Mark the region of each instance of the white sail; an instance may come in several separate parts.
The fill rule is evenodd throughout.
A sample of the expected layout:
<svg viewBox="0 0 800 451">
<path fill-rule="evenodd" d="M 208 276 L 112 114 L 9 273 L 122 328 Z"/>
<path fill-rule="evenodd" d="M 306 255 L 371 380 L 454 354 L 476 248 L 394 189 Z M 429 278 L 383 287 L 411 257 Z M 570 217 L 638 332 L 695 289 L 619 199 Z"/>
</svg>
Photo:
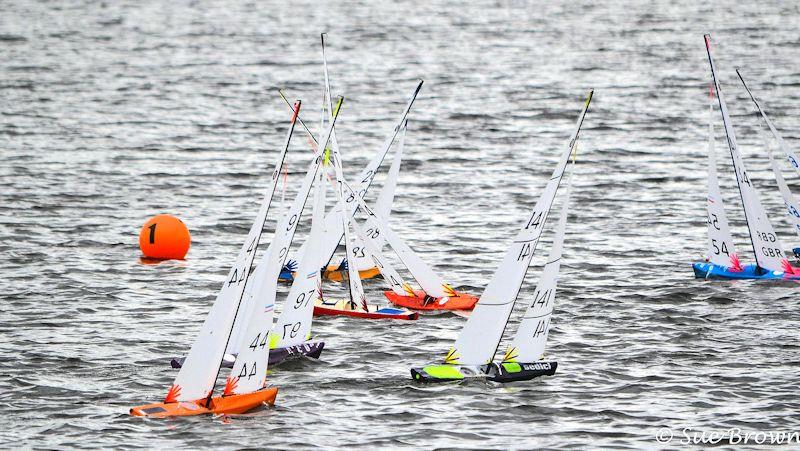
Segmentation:
<svg viewBox="0 0 800 451">
<path fill-rule="evenodd" d="M 253 300 L 242 324 L 243 333 L 238 338 L 245 341 L 238 351 L 229 379 L 233 393 L 238 394 L 251 393 L 265 386 L 266 382 L 269 348 L 269 334 L 272 324 L 277 288 L 277 280 L 281 267 L 277 254 L 270 252 L 266 257 L 264 276 L 254 281 Z"/>
<path fill-rule="evenodd" d="M 785 258 L 782 245 L 771 224 L 747 173 L 737 144 L 735 135 L 727 108 L 710 51 L 710 37 L 706 34 L 705 39 L 710 66 L 731 155 L 747 223 L 756 260 L 759 267 L 770 271 L 783 272 L 782 262 Z"/>
<path fill-rule="evenodd" d="M 345 213 L 346 209 L 343 197 L 341 157 L 337 148 L 334 144 L 334 166 L 337 182 L 336 193 L 340 218 L 343 223 L 343 227 L 346 251 L 345 251 L 348 275 L 348 281 L 350 292 L 351 301 L 354 305 L 354 308 L 359 308 L 365 311 L 367 310 L 367 301 L 361 281 L 358 269 L 356 266 L 351 246 L 353 242 L 350 235 L 350 229 L 348 217 Z"/>
<path fill-rule="evenodd" d="M 306 187 L 302 187 L 293 206 L 298 209 L 292 215 L 283 217 L 276 228 L 273 240 L 274 245 L 267 254 L 264 273 L 259 272 L 260 278 L 255 281 L 251 305 L 247 311 L 242 334 L 240 340 L 239 352 L 234 363 L 229 381 L 233 393 L 240 394 L 253 392 L 265 386 L 270 344 L 270 333 L 277 290 L 277 280 L 301 214 L 308 191 L 302 192 Z M 320 188 L 315 195 L 314 214 L 318 223 L 324 213 L 324 185 L 320 183 L 324 170 L 319 170 L 321 156 L 318 155 L 311 163 L 307 174 L 319 174 L 317 178 Z M 333 130 L 337 110 L 326 135 L 320 142 L 326 143 Z M 320 225 L 314 231 L 312 218 L 312 233 L 322 234 Z M 320 272 L 317 268 L 317 280 Z"/>
<path fill-rule="evenodd" d="M 368 207 L 361 196 L 355 194 L 351 186 L 343 180 L 346 199 L 354 199 L 358 205 L 367 215 L 366 219 L 368 227 L 366 234 L 376 241 L 381 234 L 385 237 L 386 241 L 428 296 L 442 298 L 456 295 L 455 291 L 426 263 L 389 227 L 384 218 L 380 217 Z"/>
<path fill-rule="evenodd" d="M 346 250 L 345 262 L 347 262 L 348 282 L 351 300 L 355 308 L 363 308 L 366 312 L 367 306 L 367 302 L 361 282 L 359 273 L 354 260 L 350 251 L 351 242 L 348 221 L 345 204 L 342 198 L 342 193 L 341 182 L 334 190 L 336 195 L 337 203 L 336 211 L 338 212 L 337 216 L 341 222 L 341 230 L 343 231 Z M 325 53 L 324 36 L 324 32 L 321 36 L 321 42 L 325 90 L 325 101 L 332 112 L 331 92 L 329 75 Z M 334 173 L 338 182 L 342 177 L 341 155 L 336 135 L 334 131 L 331 142 L 333 153 L 333 161 Z M 329 257 L 321 263 L 327 264 L 331 257 Z"/>
<path fill-rule="evenodd" d="M 769 158 L 771 167 L 776 179 L 777 184 L 785 205 L 787 213 L 794 227 L 795 231 L 800 235 L 800 205 L 789 188 L 781 172 L 781 170 L 777 163 L 774 159 L 771 151 L 768 151 Z"/>
<path fill-rule="evenodd" d="M 265 280 L 269 280 L 275 277 L 275 268 L 269 265 L 273 262 L 278 265 L 278 275 L 287 257 L 287 252 L 290 247 L 309 194 L 318 172 L 322 157 L 316 156 L 310 163 L 300 188 L 294 200 L 285 215 L 281 217 L 276 226 L 276 232 L 268 250 L 263 255 L 252 276 L 253 282 L 248 284 L 241 310 L 247 314 L 238 314 L 226 354 L 238 354 L 244 345 L 245 337 L 245 325 L 249 320 L 249 314 L 255 311 L 256 299 L 264 299 L 264 297 L 275 297 L 275 290 L 270 290 L 268 285 L 259 285 Z M 278 250 L 276 254 L 272 254 L 273 248 Z M 273 256 L 275 260 L 269 260 Z M 258 285 L 261 289 L 257 290 Z"/>
<path fill-rule="evenodd" d="M 479 365 L 490 363 L 493 359 L 538 242 L 570 156 L 573 151 L 593 94 L 591 89 L 585 104 L 580 114 L 566 150 L 560 156 L 558 163 L 541 196 L 537 202 L 530 217 L 518 233 L 487 286 L 455 343 L 445 358 L 446 363 L 470 365 Z"/>
<path fill-rule="evenodd" d="M 393 205 L 394 197 L 404 150 L 405 137 L 407 126 L 406 120 L 401 128 L 399 141 L 392 164 L 389 169 L 385 182 L 380 191 L 373 210 L 388 222 Z M 360 271 L 369 269 L 374 267 L 374 261 L 364 252 L 365 244 L 360 240 L 356 238 L 355 242 L 351 245 L 354 252 L 356 266 Z M 379 235 L 376 238 L 379 248 L 382 248 L 385 241 L 383 237 Z"/>
<path fill-rule="evenodd" d="M 557 283 L 562 255 L 563 243 L 569 208 L 571 182 L 574 171 L 574 163 L 573 170 L 568 179 L 566 190 L 550 254 L 542 271 L 542 275 L 510 346 L 505 354 L 504 361 L 532 362 L 543 358 L 549 332 L 551 318 L 554 306 Z"/>
<path fill-rule="evenodd" d="M 800 235 L 800 206 L 794 196 L 791 192 L 782 174 L 779 166 L 773 158 L 771 150 L 768 149 L 768 154 L 773 172 L 775 177 L 788 214 L 796 232 Z M 777 143 L 779 148 L 784 154 L 791 165 L 800 173 L 799 160 L 794 152 L 788 147 L 780 134 L 770 119 L 763 110 L 751 91 L 748 87 L 738 69 L 737 72 L 741 81 L 768 127 L 772 136 Z"/>
<path fill-rule="evenodd" d="M 273 329 L 278 338 L 278 347 L 284 347 L 298 345 L 305 341 L 310 333 L 312 324 L 314 304 L 317 298 L 321 279 L 320 268 L 318 263 L 323 229 L 323 219 L 325 212 L 325 195 L 326 187 L 324 181 L 325 166 L 319 172 L 315 182 L 314 204 L 311 229 L 305 250 L 300 262 L 299 267 L 280 315 Z"/>
<path fill-rule="evenodd" d="M 400 168 L 402 161 L 405 143 L 405 139 L 408 122 L 406 119 L 403 124 L 399 136 L 399 140 L 392 164 L 390 167 L 384 184 L 375 203 L 374 211 L 379 215 L 388 221 L 391 213 L 397 184 L 399 177 Z"/>
<path fill-rule="evenodd" d="M 255 287 L 260 286 L 258 281 L 264 278 L 271 278 L 276 269 L 267 267 L 271 253 L 277 249 L 277 264 L 279 264 L 275 278 L 280 273 L 280 269 L 285 264 L 292 241 L 313 183 L 323 158 L 318 154 L 309 164 L 306 174 L 299 190 L 287 213 L 277 222 L 275 234 L 252 277 L 253 283 L 248 284 L 250 288 L 245 293 L 240 309 L 244 314 L 237 315 L 226 353 L 233 354 L 239 353 L 247 339 L 244 332 L 248 321 L 250 312 L 255 312 L 257 301 L 264 305 L 268 303 L 266 297 L 274 298 L 276 293 L 272 290 L 256 292 Z M 337 103 L 337 109 L 332 122 L 328 127 L 323 138 L 327 141 L 332 133 L 339 108 L 343 99 L 340 98 Z"/>
<path fill-rule="evenodd" d="M 798 174 L 800 174 L 800 159 L 786 144 L 784 140 L 770 119 L 763 110 L 744 80 L 738 68 L 736 71 L 741 81 L 768 127 L 772 135 L 777 142 L 779 148 L 784 154 L 789 162 Z"/>
<path fill-rule="evenodd" d="M 713 115 L 713 97 L 709 104 L 709 130 L 708 153 L 708 181 L 707 214 L 708 241 L 707 256 L 710 263 L 726 267 L 732 266 L 731 256 L 735 254 L 735 250 L 718 182 L 714 138 Z"/>
<path fill-rule="evenodd" d="M 409 112 L 424 82 L 420 80 L 392 130 L 381 148 L 358 176 L 359 187 L 357 189 L 361 196 L 365 196 L 377 172 Z M 336 251 L 343 234 L 342 225 L 335 210 L 326 215 L 325 221 L 325 236 L 323 243 L 321 266 L 326 265 L 331 259 Z M 346 214 L 350 216 L 354 215 L 357 207 L 354 198 L 347 197 L 345 201 L 347 210 Z M 305 244 L 298 250 L 298 256 L 303 254 Z"/>
<path fill-rule="evenodd" d="M 361 249 L 353 249 L 352 252 L 364 252 L 367 257 L 380 272 L 384 281 L 388 284 L 391 290 L 400 295 L 414 296 L 415 294 L 411 287 L 394 268 L 380 250 L 377 243 L 369 236 L 365 232 L 355 219 L 356 218 L 352 218 L 350 223 L 353 227 L 357 237 L 365 246 Z"/>
<path fill-rule="evenodd" d="M 221 363 L 229 340 L 233 324 L 238 312 L 262 232 L 292 135 L 300 106 L 297 102 L 283 148 L 279 154 L 269 183 L 256 218 L 250 229 L 246 240 L 239 252 L 237 258 L 215 300 L 173 384 L 178 391 L 177 401 L 192 401 L 209 396 L 213 390 Z"/>
</svg>

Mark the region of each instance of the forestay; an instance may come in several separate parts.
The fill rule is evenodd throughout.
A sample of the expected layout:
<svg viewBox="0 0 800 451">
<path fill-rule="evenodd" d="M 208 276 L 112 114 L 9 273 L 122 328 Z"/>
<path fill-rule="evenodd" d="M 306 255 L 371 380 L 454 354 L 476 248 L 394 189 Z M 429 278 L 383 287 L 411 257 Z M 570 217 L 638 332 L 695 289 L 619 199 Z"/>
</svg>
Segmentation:
<svg viewBox="0 0 800 451">
<path fill-rule="evenodd" d="M 180 401 L 193 401 L 209 396 L 213 390 L 226 347 L 231 334 L 231 330 L 239 308 L 269 209 L 289 146 L 300 107 L 300 102 L 296 102 L 285 143 L 278 157 L 256 218 L 249 231 L 245 242 L 239 252 L 237 258 L 215 300 L 174 382 L 173 387 L 178 393 L 176 399 Z"/>
<path fill-rule="evenodd" d="M 530 217 L 518 233 L 479 300 L 454 345 L 445 358 L 445 362 L 453 364 L 476 365 L 490 363 L 493 359 L 509 317 L 545 224 L 571 153 L 575 147 L 581 127 L 593 95 L 593 90 L 590 90 L 584 106 L 577 121 L 575 129 L 550 178 Z"/>
<path fill-rule="evenodd" d="M 742 202 L 755 256 L 758 266 L 767 270 L 781 272 L 783 271 L 782 260 L 784 260 L 783 247 L 770 222 L 746 171 L 739 150 L 724 98 L 710 51 L 710 37 L 705 35 L 706 46 L 714 84 L 724 125 Z"/>
<path fill-rule="evenodd" d="M 708 153 L 708 188 L 707 207 L 708 245 L 707 254 L 709 262 L 724 267 L 732 266 L 731 255 L 735 254 L 735 250 L 718 182 L 714 138 L 713 95 L 709 103 L 709 130 Z"/>
<path fill-rule="evenodd" d="M 542 271 L 541 277 L 510 346 L 505 354 L 504 362 L 532 362 L 542 359 L 545 349 L 555 300 L 556 290 L 562 256 L 563 243 L 568 215 L 572 177 L 574 173 L 574 162 L 572 172 L 568 179 L 566 191 L 562 205 L 558 223 L 549 257 Z"/>
</svg>

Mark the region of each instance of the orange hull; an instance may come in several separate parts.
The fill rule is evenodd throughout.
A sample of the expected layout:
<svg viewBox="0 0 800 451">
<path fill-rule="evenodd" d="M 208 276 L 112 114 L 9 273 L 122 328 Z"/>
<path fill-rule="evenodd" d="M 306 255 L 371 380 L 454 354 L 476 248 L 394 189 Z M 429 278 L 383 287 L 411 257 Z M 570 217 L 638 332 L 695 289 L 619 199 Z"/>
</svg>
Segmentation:
<svg viewBox="0 0 800 451">
<path fill-rule="evenodd" d="M 463 310 L 472 311 L 479 298 L 465 293 L 457 293 L 457 296 L 445 298 L 434 298 L 426 303 L 425 298 L 425 293 L 420 290 L 415 291 L 416 296 L 405 296 L 399 295 L 391 291 L 383 292 L 389 301 L 397 305 L 411 309 L 427 311 L 452 311 Z"/>
<path fill-rule="evenodd" d="M 346 271 L 337 270 L 338 266 L 336 265 L 332 265 L 327 267 L 323 273 L 323 277 L 328 280 L 340 282 L 343 280 L 343 273 L 346 273 Z M 376 268 L 372 268 L 368 269 L 359 271 L 359 275 L 362 280 L 366 279 L 370 279 L 380 275 L 380 271 Z"/>
<path fill-rule="evenodd" d="M 278 391 L 277 387 L 271 387 L 262 389 L 252 393 L 214 397 L 206 408 L 206 399 L 190 401 L 163 403 L 156 403 L 134 407 L 130 409 L 130 414 L 134 416 L 145 416 L 153 418 L 163 418 L 177 416 L 191 416 L 205 414 L 239 414 L 247 412 L 265 404 L 273 405 Z"/>
</svg>

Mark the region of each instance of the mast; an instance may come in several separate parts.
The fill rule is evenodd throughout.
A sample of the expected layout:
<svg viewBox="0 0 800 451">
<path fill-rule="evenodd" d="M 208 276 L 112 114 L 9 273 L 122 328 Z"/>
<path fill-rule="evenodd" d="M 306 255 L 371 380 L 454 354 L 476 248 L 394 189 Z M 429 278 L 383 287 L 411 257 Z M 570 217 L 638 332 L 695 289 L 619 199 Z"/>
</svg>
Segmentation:
<svg viewBox="0 0 800 451">
<path fill-rule="evenodd" d="M 769 221 L 746 172 L 737 144 L 734 130 L 732 126 L 715 67 L 710 51 L 710 37 L 707 33 L 704 37 L 713 80 L 720 108 L 732 161 L 736 174 L 737 184 L 740 194 L 757 267 L 759 271 L 769 270 L 774 271 L 783 271 L 781 260 L 784 259 L 782 247 Z M 758 252 L 757 242 L 761 247 L 762 253 Z M 746 189 L 742 184 L 747 184 Z"/>
</svg>

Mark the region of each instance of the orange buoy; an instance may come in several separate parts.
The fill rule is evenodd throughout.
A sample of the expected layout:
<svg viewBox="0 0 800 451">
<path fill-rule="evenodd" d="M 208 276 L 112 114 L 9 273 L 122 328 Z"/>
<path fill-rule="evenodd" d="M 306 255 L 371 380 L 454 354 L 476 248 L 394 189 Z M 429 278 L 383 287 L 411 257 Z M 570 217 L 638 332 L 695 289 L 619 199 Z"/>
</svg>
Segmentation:
<svg viewBox="0 0 800 451">
<path fill-rule="evenodd" d="M 139 235 L 139 243 L 142 253 L 147 257 L 157 259 L 183 259 L 189 250 L 191 240 L 189 231 L 185 224 L 179 219 L 171 215 L 165 214 L 161 214 L 153 217 L 146 222 L 142 228 Z"/>
</svg>

